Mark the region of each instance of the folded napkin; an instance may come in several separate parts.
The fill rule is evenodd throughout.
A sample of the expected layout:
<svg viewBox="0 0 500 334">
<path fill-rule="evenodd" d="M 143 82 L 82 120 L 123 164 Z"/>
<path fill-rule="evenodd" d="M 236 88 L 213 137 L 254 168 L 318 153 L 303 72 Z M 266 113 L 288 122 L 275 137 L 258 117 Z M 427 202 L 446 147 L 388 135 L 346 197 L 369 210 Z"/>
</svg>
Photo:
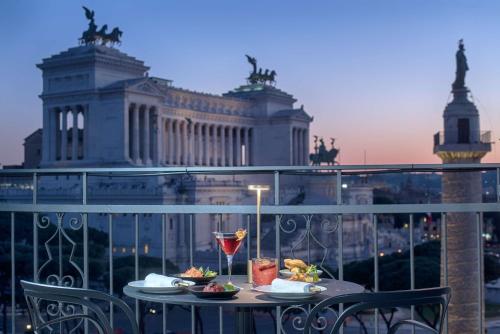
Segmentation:
<svg viewBox="0 0 500 334">
<path fill-rule="evenodd" d="M 182 283 L 182 279 L 151 273 L 146 276 L 144 285 L 147 287 L 173 287 L 177 286 L 181 281 Z"/>
<path fill-rule="evenodd" d="M 304 282 L 294 281 L 293 281 L 277 278 L 272 281 L 271 288 L 273 291 L 280 292 L 301 293 L 306 292 L 310 292 L 312 287 L 315 285 L 313 284 Z"/>
</svg>

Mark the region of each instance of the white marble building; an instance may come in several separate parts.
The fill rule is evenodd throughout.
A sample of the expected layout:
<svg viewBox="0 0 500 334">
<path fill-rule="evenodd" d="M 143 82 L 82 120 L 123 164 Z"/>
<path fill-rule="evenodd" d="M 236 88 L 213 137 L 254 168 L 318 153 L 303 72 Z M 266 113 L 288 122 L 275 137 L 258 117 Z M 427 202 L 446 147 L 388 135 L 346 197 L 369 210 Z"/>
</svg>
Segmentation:
<svg viewBox="0 0 500 334">
<path fill-rule="evenodd" d="M 72 48 L 44 60 L 37 66 L 43 71 L 43 148 L 42 167 L 109 166 L 232 166 L 255 165 L 307 165 L 309 148 L 309 125 L 312 119 L 302 108 L 294 108 L 295 99 L 290 95 L 270 85 L 246 85 L 222 95 L 205 94 L 174 87 L 172 81 L 148 76 L 148 68 L 143 62 L 110 47 L 95 45 L 86 45 Z"/>
</svg>

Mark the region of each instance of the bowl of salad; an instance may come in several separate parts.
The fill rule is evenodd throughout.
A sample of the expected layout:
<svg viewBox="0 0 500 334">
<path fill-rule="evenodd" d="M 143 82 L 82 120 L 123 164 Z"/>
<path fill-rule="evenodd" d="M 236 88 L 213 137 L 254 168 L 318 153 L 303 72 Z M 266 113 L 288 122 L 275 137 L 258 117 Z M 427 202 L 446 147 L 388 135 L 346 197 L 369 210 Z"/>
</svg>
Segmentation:
<svg viewBox="0 0 500 334">
<path fill-rule="evenodd" d="M 205 285 L 217 277 L 217 272 L 213 271 L 208 267 L 205 268 L 201 267 L 191 267 L 185 271 L 185 272 L 173 275 L 175 277 L 186 279 L 195 283 L 195 285 Z"/>
</svg>

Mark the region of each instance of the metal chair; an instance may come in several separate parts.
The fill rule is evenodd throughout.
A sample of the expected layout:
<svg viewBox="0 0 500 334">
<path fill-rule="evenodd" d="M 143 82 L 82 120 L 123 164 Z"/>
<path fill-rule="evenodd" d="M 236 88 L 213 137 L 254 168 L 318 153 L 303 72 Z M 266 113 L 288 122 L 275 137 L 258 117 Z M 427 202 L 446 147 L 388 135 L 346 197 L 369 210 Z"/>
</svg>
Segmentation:
<svg viewBox="0 0 500 334">
<path fill-rule="evenodd" d="M 395 334 L 400 327 L 407 325 L 424 329 L 431 333 L 441 334 L 443 330 L 444 321 L 451 296 L 451 290 L 448 286 L 443 288 L 435 288 L 387 292 L 362 293 L 339 296 L 330 298 L 323 301 L 316 305 L 311 311 L 306 320 L 304 327 L 304 333 L 310 333 L 314 330 L 324 332 L 329 326 L 325 317 L 321 315 L 321 311 L 329 309 L 332 305 L 344 304 L 344 311 L 338 314 L 330 332 L 332 334 L 337 334 L 345 321 L 348 317 L 353 316 L 362 311 L 376 309 L 382 309 L 423 305 L 440 305 L 441 309 L 440 319 L 436 329 L 416 320 L 399 320 L 388 329 L 388 334 Z"/>
<path fill-rule="evenodd" d="M 110 322 L 99 305 L 95 302 L 101 302 L 112 303 L 122 311 L 130 324 L 130 333 L 135 334 L 139 334 L 139 330 L 132 311 L 126 303 L 118 298 L 102 292 L 94 290 L 78 288 L 64 287 L 35 283 L 21 280 L 21 283 L 27 303 L 30 317 L 32 323 L 33 333 L 40 334 L 46 329 L 51 330 L 55 326 L 76 321 L 82 322 L 86 320 L 95 327 L 99 334 L 113 334 L 113 330 Z M 46 313 L 50 316 L 46 319 L 43 318 L 40 308 L 42 300 L 48 303 Z"/>
</svg>

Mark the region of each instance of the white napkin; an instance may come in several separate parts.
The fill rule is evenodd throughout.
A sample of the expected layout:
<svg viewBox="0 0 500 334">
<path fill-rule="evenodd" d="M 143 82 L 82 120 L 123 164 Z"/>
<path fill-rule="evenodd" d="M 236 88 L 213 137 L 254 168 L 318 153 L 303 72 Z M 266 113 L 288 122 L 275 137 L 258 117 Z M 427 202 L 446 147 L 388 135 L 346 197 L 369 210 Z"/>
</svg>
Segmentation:
<svg viewBox="0 0 500 334">
<path fill-rule="evenodd" d="M 279 292 L 302 293 L 306 292 L 310 292 L 310 289 L 315 285 L 313 284 L 304 282 L 294 281 L 293 281 L 277 278 L 272 281 L 271 288 L 274 291 Z"/>
<path fill-rule="evenodd" d="M 146 276 L 144 286 L 149 287 L 173 287 L 177 286 L 178 283 L 182 282 L 182 279 L 151 273 Z"/>
</svg>

